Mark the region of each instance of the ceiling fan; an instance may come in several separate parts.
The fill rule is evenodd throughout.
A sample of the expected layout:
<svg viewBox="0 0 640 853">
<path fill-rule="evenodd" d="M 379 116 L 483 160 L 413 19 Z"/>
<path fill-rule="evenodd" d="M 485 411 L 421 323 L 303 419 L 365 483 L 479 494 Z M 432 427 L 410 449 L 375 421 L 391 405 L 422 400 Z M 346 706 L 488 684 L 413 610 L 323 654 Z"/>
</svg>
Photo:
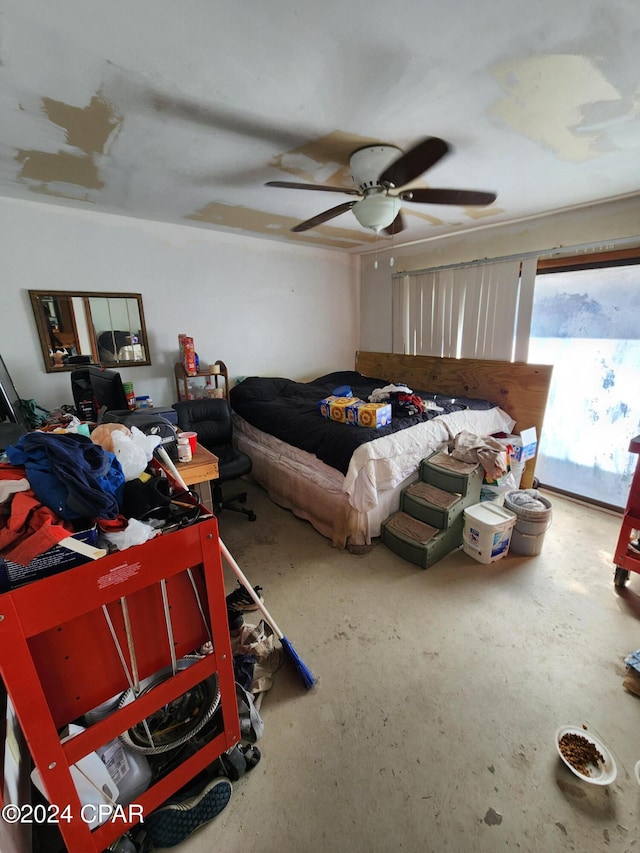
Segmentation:
<svg viewBox="0 0 640 853">
<path fill-rule="evenodd" d="M 495 193 L 480 191 L 431 188 L 401 189 L 424 173 L 449 152 L 450 146 L 443 140 L 436 137 L 428 137 L 404 153 L 394 145 L 370 145 L 356 150 L 350 156 L 349 163 L 352 179 L 359 189 L 281 181 L 269 181 L 266 186 L 342 193 L 358 196 L 358 200 L 349 201 L 323 212 L 293 227 L 292 232 L 302 232 L 313 228 L 351 209 L 361 226 L 378 232 L 383 231 L 391 235 L 399 233 L 404 227 L 400 206 L 401 201 L 425 204 L 442 204 L 466 206 L 481 206 L 491 204 L 497 197 Z M 396 195 L 391 194 L 391 189 L 400 189 Z"/>
</svg>

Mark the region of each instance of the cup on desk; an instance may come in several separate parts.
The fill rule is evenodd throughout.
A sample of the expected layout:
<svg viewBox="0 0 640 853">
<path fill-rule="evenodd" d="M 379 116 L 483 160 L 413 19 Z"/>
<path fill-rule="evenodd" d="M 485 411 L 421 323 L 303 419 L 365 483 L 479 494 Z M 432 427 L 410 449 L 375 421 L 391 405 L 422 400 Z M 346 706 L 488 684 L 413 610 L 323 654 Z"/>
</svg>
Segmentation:
<svg viewBox="0 0 640 853">
<path fill-rule="evenodd" d="M 180 433 L 180 435 L 189 439 L 192 454 L 196 453 L 197 437 L 197 433 L 189 431 L 184 431 Z"/>
</svg>

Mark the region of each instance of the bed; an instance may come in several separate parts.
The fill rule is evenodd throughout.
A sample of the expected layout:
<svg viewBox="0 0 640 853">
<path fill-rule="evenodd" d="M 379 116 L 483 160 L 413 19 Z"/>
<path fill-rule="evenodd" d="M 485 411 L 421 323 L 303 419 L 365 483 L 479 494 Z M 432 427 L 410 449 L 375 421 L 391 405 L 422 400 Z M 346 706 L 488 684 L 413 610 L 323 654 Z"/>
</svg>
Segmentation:
<svg viewBox="0 0 640 853">
<path fill-rule="evenodd" d="M 445 446 L 461 429 L 483 435 L 535 426 L 540 437 L 552 370 L 551 366 L 469 359 L 452 359 L 361 351 L 356 354 L 354 371 L 337 371 L 307 383 L 272 377 L 250 377 L 231 391 L 235 442 L 253 461 L 253 477 L 266 490 L 272 500 L 309 522 L 337 548 L 367 545 L 380 534 L 380 523 L 398 508 L 401 490 L 417 478 L 420 460 Z M 407 385 L 435 408 L 402 424 L 394 417 L 391 427 L 374 430 L 324 421 L 317 409 L 317 402 L 340 385 L 349 385 L 357 396 L 365 397 L 371 389 L 389 384 Z M 523 476 L 522 486 L 531 485 L 535 460 L 529 462 Z M 282 417 L 284 399 L 286 414 Z"/>
</svg>

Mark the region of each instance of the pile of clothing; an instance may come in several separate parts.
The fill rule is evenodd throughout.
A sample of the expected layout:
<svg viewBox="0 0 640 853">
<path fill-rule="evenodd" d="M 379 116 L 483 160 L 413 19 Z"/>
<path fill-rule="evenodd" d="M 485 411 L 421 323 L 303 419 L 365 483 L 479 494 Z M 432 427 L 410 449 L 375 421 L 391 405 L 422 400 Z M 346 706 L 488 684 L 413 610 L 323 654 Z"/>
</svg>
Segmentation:
<svg viewBox="0 0 640 853">
<path fill-rule="evenodd" d="M 425 400 L 418 395 L 414 393 L 412 389 L 405 385 L 389 384 L 372 392 L 368 399 L 372 403 L 381 403 L 386 402 L 392 404 L 392 417 L 409 417 L 424 413 L 428 409 L 442 412 L 444 409 L 431 400 Z"/>
<path fill-rule="evenodd" d="M 90 436 L 78 431 L 37 430 L 23 435 L 16 444 L 6 449 L 6 461 L 0 462 L 0 555 L 5 565 L 27 566 L 64 540 L 90 528 L 96 528 L 98 545 L 108 551 L 139 544 L 155 536 L 171 515 L 172 495 L 169 482 L 162 468 L 154 462 L 153 452 L 161 439 L 120 424 L 108 424 L 96 428 Z M 36 578 L 23 573 L 22 581 Z"/>
<path fill-rule="evenodd" d="M 489 479 L 498 481 L 508 471 L 509 459 L 506 447 L 497 440 L 489 436 L 481 436 L 462 429 L 455 437 L 448 447 L 451 457 L 464 462 L 480 463 Z"/>
</svg>

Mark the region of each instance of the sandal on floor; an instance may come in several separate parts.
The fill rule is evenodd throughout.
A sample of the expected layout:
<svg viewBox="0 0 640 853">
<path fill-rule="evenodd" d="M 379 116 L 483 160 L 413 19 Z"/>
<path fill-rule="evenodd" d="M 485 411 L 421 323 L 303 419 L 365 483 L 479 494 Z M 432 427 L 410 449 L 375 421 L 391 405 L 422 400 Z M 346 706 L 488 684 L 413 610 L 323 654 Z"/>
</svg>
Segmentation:
<svg viewBox="0 0 640 853">
<path fill-rule="evenodd" d="M 236 682 L 236 693 L 240 723 L 240 731 L 241 739 L 250 743 L 254 743 L 262 736 L 264 729 L 264 723 L 258 711 L 255 706 L 252 695 Z"/>
</svg>

